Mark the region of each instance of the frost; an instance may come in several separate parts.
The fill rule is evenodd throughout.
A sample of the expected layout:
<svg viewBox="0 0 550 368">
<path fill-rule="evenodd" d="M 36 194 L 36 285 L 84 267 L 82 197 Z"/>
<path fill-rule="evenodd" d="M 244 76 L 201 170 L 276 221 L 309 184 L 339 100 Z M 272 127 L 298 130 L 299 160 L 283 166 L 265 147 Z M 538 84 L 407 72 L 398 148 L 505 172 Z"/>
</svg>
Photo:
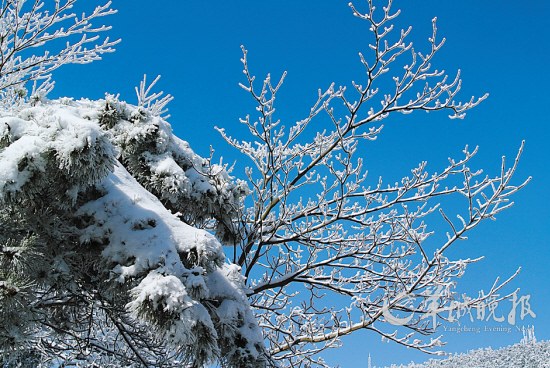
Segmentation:
<svg viewBox="0 0 550 368">
<path fill-rule="evenodd" d="M 418 364 L 412 363 L 404 365 L 398 365 L 392 364 L 389 368 L 435 368 L 439 367 L 456 368 L 476 368 L 480 367 L 487 368 L 514 367 L 529 367 L 546 368 L 550 367 L 550 342 L 546 341 L 540 342 L 532 341 L 527 343 L 520 342 L 520 343 L 498 349 L 493 349 L 489 348 L 472 350 L 466 353 L 454 354 L 444 359 L 430 359 L 424 363 Z"/>
</svg>

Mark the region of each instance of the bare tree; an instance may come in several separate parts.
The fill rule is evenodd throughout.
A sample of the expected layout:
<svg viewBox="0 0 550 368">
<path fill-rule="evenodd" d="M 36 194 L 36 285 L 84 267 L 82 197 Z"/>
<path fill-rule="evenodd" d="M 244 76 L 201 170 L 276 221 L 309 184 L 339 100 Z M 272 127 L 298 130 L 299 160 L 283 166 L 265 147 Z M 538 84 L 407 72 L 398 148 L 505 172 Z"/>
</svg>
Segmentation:
<svg viewBox="0 0 550 368">
<path fill-rule="evenodd" d="M 110 8 L 111 1 L 95 8 L 91 13 L 78 15 L 71 11 L 77 0 L 62 0 L 51 2 L 45 2 L 41 0 L 3 0 L 0 9 L 0 96 L 6 105 L 13 104 L 16 99 L 26 94 L 25 84 L 30 81 L 47 81 L 41 88 L 46 89 L 51 88 L 50 73 L 63 65 L 74 63 L 89 63 L 100 59 L 102 54 L 113 52 L 115 46 L 119 41 L 110 41 L 108 37 L 100 42 L 98 33 L 110 30 L 110 26 L 95 26 L 92 22 L 98 18 L 113 14 L 114 10 Z M 43 54 L 37 54 L 35 50 L 38 47 L 43 48 Z M 38 83 L 33 88 L 38 89 L 42 85 Z"/>
<path fill-rule="evenodd" d="M 459 119 L 488 96 L 457 102 L 456 97 L 461 88 L 460 71 L 454 77 L 432 67 L 433 59 L 446 41 L 438 38 L 435 18 L 427 52 L 417 51 L 407 39 L 412 28 L 395 31 L 392 22 L 400 13 L 392 10 L 392 0 L 378 11 L 373 0 L 367 0 L 364 11 L 350 3 L 354 15 L 366 22 L 373 37 L 369 54 L 358 54 L 365 73 L 349 87 L 337 87 L 333 84 L 319 93 L 307 116 L 287 129 L 276 116 L 275 103 L 286 74 L 274 82 L 269 74 L 259 88 L 249 68 L 247 50 L 243 48 L 243 63 L 246 82 L 240 86 L 256 101 L 257 116 L 240 119 L 252 136 L 252 141 L 240 141 L 219 130 L 227 142 L 249 158 L 254 165 L 246 171 L 251 188 L 251 206 L 242 210 L 242 219 L 237 230 L 241 240 L 235 243 L 235 262 L 242 267 L 250 288 L 249 295 L 268 343 L 271 356 L 283 366 L 327 366 L 317 354 L 326 348 L 339 347 L 341 337 L 359 330 L 370 330 L 402 345 L 432 353 L 443 343 L 437 338 L 424 338 L 436 330 L 438 322 L 434 319 L 456 301 L 453 291 L 457 278 L 461 277 L 467 265 L 480 259 L 448 259 L 445 251 L 465 238 L 468 231 L 511 206 L 510 197 L 528 182 L 514 184 L 510 183 L 523 148 L 509 167 L 503 157 L 500 175 L 490 177 L 468 166 L 478 150 L 465 148 L 461 158 L 453 160 L 438 172 L 428 172 L 424 161 L 395 184 L 385 184 L 381 177 L 373 180 L 368 176 L 357 148 L 374 140 L 382 133 L 382 123 L 389 115 L 439 110 Z M 445 241 L 428 241 L 433 232 L 424 221 L 439 214 L 449 228 Z M 456 220 L 440 208 L 439 203 L 453 196 L 464 199 L 465 211 L 457 210 Z M 488 293 L 461 302 L 464 308 L 471 308 L 496 295 L 504 284 L 497 281 Z M 318 127 L 328 120 L 331 128 L 319 132 Z"/>
</svg>

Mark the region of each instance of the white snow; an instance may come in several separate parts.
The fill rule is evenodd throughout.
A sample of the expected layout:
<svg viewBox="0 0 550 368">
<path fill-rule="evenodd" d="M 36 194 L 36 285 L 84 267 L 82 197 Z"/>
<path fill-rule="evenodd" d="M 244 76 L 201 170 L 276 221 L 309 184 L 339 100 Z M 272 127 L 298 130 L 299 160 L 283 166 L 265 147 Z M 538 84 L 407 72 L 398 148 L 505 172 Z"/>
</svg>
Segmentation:
<svg viewBox="0 0 550 368">
<path fill-rule="evenodd" d="M 110 243 L 103 252 L 104 257 L 120 263 L 113 271 L 121 283 L 128 277 L 139 276 L 152 268 L 161 267 L 166 272 L 180 276 L 186 272 L 178 254 L 195 250 L 203 264 L 199 265 L 211 270 L 215 268 L 216 263 L 223 263 L 224 257 L 221 246 L 214 236 L 207 232 L 187 225 L 166 209 L 156 197 L 142 187 L 121 165 L 117 164 L 113 172 L 101 184 L 102 189 L 106 192 L 104 196 L 81 207 L 77 213 L 78 216 L 87 215 L 95 217 L 94 224 L 87 228 L 81 238 L 83 242 L 100 241 L 107 237 Z"/>
<path fill-rule="evenodd" d="M 229 212 L 246 192 L 243 182 L 234 183 L 222 165 L 214 165 L 194 153 L 187 143 L 173 136 L 171 126 L 160 117 L 151 116 L 141 108 L 122 103 L 109 95 L 105 101 L 80 100 L 40 101 L 34 106 L 27 105 L 9 112 L 0 112 L 0 202 L 12 200 L 14 196 L 39 193 L 45 188 L 65 199 L 61 207 L 78 225 L 74 229 L 82 247 L 101 246 L 101 260 L 97 259 L 108 279 L 103 281 L 116 288 L 125 284 L 130 286 L 129 301 L 125 308 L 144 323 L 151 323 L 144 310 L 168 320 L 153 326 L 159 337 L 186 349 L 204 349 L 196 354 L 208 354 L 212 363 L 222 352 L 238 359 L 257 359 L 263 354 L 263 338 L 247 298 L 244 280 L 237 266 L 227 264 L 221 243 L 209 232 L 183 223 L 180 213 L 175 214 L 162 203 L 180 206 L 182 202 L 192 210 L 202 211 L 197 216 L 230 216 Z M 134 159 L 146 165 L 145 173 L 131 172 L 127 159 Z M 104 125 L 100 120 L 107 104 L 113 105 L 113 121 Z M 218 346 L 218 341 L 233 344 L 237 339 L 247 346 Z M 61 183 L 60 188 L 48 188 L 56 183 Z M 197 341 L 210 341 L 206 344 L 197 345 Z"/>
</svg>

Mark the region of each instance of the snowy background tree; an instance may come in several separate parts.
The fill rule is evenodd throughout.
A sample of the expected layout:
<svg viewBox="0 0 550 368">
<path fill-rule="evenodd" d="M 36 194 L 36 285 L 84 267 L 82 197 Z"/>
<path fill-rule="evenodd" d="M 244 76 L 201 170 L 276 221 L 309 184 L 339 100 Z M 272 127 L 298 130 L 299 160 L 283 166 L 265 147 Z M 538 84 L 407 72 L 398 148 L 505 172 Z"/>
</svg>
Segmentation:
<svg viewBox="0 0 550 368">
<path fill-rule="evenodd" d="M 219 129 L 225 139 L 253 163 L 244 182 L 231 177 L 229 167 L 195 155 L 187 143 L 174 136 L 164 117 L 170 97 L 152 91 L 145 79 L 137 89 L 138 103 L 133 106 L 110 94 L 99 101 L 45 98 L 52 87 L 49 72 L 65 64 L 95 61 L 117 43 L 89 36 L 109 28 L 91 26 L 93 19 L 113 13 L 108 3 L 79 18 L 69 12 L 75 2 L 4 1 L 1 22 L 0 201 L 1 207 L 0 342 L 4 363 L 50 366 L 63 363 L 93 366 L 202 366 L 218 363 L 227 367 L 286 366 L 327 366 L 319 352 L 340 345 L 341 337 L 365 328 L 405 346 L 425 351 L 436 351 L 442 341 L 428 337 L 436 330 L 438 315 L 459 301 L 462 308 L 472 308 L 496 296 L 506 280 L 479 297 L 456 300 L 454 285 L 472 259 L 449 260 L 445 252 L 477 225 L 512 205 L 508 198 L 526 183 L 511 183 L 522 149 L 509 166 L 503 158 L 499 174 L 492 178 L 468 166 L 478 149 L 468 150 L 437 172 L 428 172 L 424 161 L 396 184 L 368 177 L 360 156 L 362 146 L 377 139 L 388 116 L 438 110 L 460 119 L 487 96 L 457 102 L 462 79 L 433 68 L 431 62 L 445 41 L 438 38 L 435 18 L 427 52 L 418 52 L 407 39 L 411 29 L 394 31 L 392 23 L 399 13 L 392 9 L 392 1 L 377 9 L 371 0 L 351 7 L 354 15 L 366 23 L 374 39 L 367 53 L 359 55 L 365 73 L 347 87 L 332 86 L 320 91 L 307 116 L 286 128 L 276 117 L 275 102 L 285 76 L 274 82 L 269 75 L 258 88 L 248 65 L 248 53 L 243 47 L 244 89 L 255 100 L 257 113 L 241 119 L 253 141 L 234 139 Z M 429 241 L 433 230 L 424 220 L 440 217 L 450 229 L 444 242 Z M 465 209 L 452 216 L 438 207 L 448 197 L 462 199 Z M 60 39 L 77 37 L 58 52 L 50 50 Z M 48 51 L 33 57 L 34 48 L 45 45 Z M 394 333 L 396 322 L 403 328 Z"/>
<path fill-rule="evenodd" d="M 485 348 L 473 350 L 466 353 L 455 354 L 443 360 L 439 360 L 431 359 L 424 363 L 420 364 L 411 363 L 406 365 L 392 365 L 388 368 L 426 368 L 445 367 L 476 368 L 480 367 L 489 368 L 496 368 L 504 366 L 515 367 L 530 367 L 545 368 L 550 367 L 550 343 L 547 341 L 537 343 L 532 326 L 527 329 L 523 329 L 523 338 L 520 343 L 498 349 Z"/>
</svg>

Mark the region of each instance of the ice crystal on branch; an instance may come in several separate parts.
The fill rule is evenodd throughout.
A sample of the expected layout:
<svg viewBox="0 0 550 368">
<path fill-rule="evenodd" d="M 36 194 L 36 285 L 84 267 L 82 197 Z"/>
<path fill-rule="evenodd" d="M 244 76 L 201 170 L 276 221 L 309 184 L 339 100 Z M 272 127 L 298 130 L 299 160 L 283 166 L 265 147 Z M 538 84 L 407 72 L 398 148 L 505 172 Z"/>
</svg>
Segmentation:
<svg viewBox="0 0 550 368">
<path fill-rule="evenodd" d="M 454 287 L 467 265 L 480 259 L 449 259 L 446 255 L 448 248 L 465 238 L 468 231 L 512 205 L 508 198 L 527 183 L 512 184 L 512 180 L 523 146 L 509 167 L 503 158 L 500 174 L 495 177 L 484 176 L 480 170 L 470 169 L 469 165 L 477 150 L 465 149 L 462 156 L 436 172 L 429 172 L 424 161 L 396 184 L 386 184 L 381 177 L 373 182 L 357 153 L 360 146 L 376 140 L 383 130 L 382 122 L 391 114 L 441 110 L 453 118 L 463 118 L 468 110 L 478 105 L 487 95 L 461 102 L 456 99 L 461 87 L 460 71 L 453 77 L 433 67 L 434 58 L 445 42 L 438 39 L 435 18 L 427 52 L 418 51 L 408 39 L 411 28 L 395 32 L 392 22 L 400 13 L 392 9 L 392 0 L 379 9 L 369 0 L 360 6 L 350 5 L 354 15 L 363 20 L 374 37 L 368 53 L 358 54 L 365 73 L 349 87 L 330 85 L 326 90 L 320 90 L 306 117 L 287 127 L 277 118 L 275 104 L 287 73 L 277 81 L 269 74 L 259 86 L 249 67 L 247 50 L 243 48 L 244 83 L 240 86 L 255 100 L 257 114 L 240 119 L 251 135 L 253 140 L 239 140 L 229 136 L 224 129 L 218 129 L 227 142 L 251 160 L 253 166 L 246 171 L 252 190 L 251 207 L 242 209 L 242 240 L 236 259 L 250 285 L 249 295 L 269 344 L 270 354 L 282 366 L 328 366 L 318 354 L 325 349 L 339 346 L 341 337 L 362 329 L 370 330 L 391 341 L 427 352 L 435 352 L 442 343 L 439 338 L 422 338 L 435 332 L 446 306 L 455 303 Z M 435 246 L 430 239 L 433 233 L 427 222 L 439 214 L 449 228 L 447 239 Z M 457 210 L 456 221 L 438 205 L 447 198 L 463 198 L 465 208 Z M 509 280 L 495 283 L 487 295 L 465 300 L 464 307 L 473 307 L 496 294 Z M 317 132 L 316 122 L 328 120 L 332 128 Z M 396 331 L 395 323 L 405 327 Z M 439 291 L 434 299 L 433 290 Z"/>
<path fill-rule="evenodd" d="M 100 40 L 99 33 L 109 30 L 110 26 L 93 24 L 97 19 L 115 13 L 110 2 L 97 6 L 90 12 L 79 15 L 71 12 L 77 0 L 48 1 L 36 0 L 7 0 L 2 2 L 0 9 L 0 101 L 4 108 L 9 108 L 21 98 L 26 96 L 26 85 L 28 81 L 45 82 L 46 86 L 41 87 L 33 86 L 33 92 L 44 92 L 50 89 L 50 73 L 64 65 L 73 63 L 84 64 L 101 59 L 102 54 L 113 52 L 115 45 L 120 41 L 111 41 L 107 38 Z M 60 40 L 65 40 L 61 47 L 57 46 Z M 36 53 L 40 48 L 44 50 L 41 54 Z"/>
<path fill-rule="evenodd" d="M 164 92 L 162 91 L 154 93 L 151 93 L 151 89 L 153 88 L 160 78 L 158 75 L 147 88 L 147 80 L 145 74 L 143 79 L 140 83 L 139 89 L 136 87 L 135 89 L 138 100 L 138 106 L 143 108 L 147 111 L 154 116 L 161 116 L 165 119 L 169 119 L 169 115 L 164 115 L 167 111 L 166 107 L 169 102 L 173 100 L 173 97 L 169 94 L 163 97 Z"/>
</svg>

